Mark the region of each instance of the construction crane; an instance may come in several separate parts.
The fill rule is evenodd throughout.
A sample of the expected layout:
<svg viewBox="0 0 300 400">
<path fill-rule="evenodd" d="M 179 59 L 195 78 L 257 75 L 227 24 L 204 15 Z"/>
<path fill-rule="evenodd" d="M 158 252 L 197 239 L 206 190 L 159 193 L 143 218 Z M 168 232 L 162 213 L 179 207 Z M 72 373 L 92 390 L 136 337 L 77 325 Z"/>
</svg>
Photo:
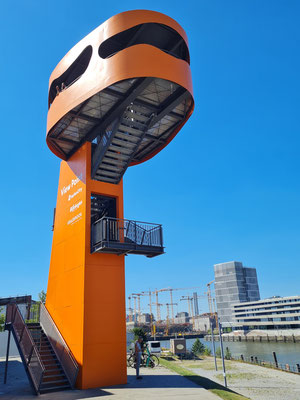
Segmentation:
<svg viewBox="0 0 300 400">
<path fill-rule="evenodd" d="M 150 291 L 143 291 L 140 293 L 144 296 L 147 296 L 148 294 L 149 298 L 149 309 L 151 321 L 152 323 L 152 314 L 153 316 L 152 311 L 152 293 L 150 289 L 148 290 Z"/>
<path fill-rule="evenodd" d="M 188 287 L 184 288 L 166 288 L 158 290 L 152 293 L 157 293 L 157 302 L 158 300 L 158 292 L 161 292 L 170 291 L 170 299 L 171 311 L 172 323 L 174 323 L 174 316 L 173 299 L 173 291 L 184 290 L 188 290 L 200 288 L 201 287 Z"/>
<path fill-rule="evenodd" d="M 161 321 L 160 307 L 158 297 L 158 293 L 161 292 L 166 291 L 171 289 L 168 288 L 164 288 L 166 289 L 157 289 L 151 293 L 155 295 L 155 303 L 154 303 L 156 306 L 156 312 L 157 316 L 156 320 L 159 321 Z M 150 303 L 151 305 L 151 302 Z"/>
<path fill-rule="evenodd" d="M 129 308 L 128 307 L 129 313 L 129 322 L 132 322 L 133 319 L 132 316 L 133 318 L 132 314 L 132 310 L 133 312 L 131 305 L 131 296 L 128 296 Z"/>
<path fill-rule="evenodd" d="M 159 323 L 161 320 L 161 316 L 160 307 L 164 305 L 162 303 L 158 303 L 156 300 L 156 302 L 151 304 L 156 305 L 157 315 L 156 321 Z"/>
<path fill-rule="evenodd" d="M 216 280 L 213 280 L 206 285 L 208 289 L 207 290 L 208 302 L 210 316 L 211 315 L 213 314 L 212 301 L 211 290 L 211 286 L 214 282 Z"/>
<path fill-rule="evenodd" d="M 137 297 L 136 297 L 132 295 L 132 297 L 134 301 L 134 313 L 133 318 L 134 322 L 138 322 L 136 320 L 136 303 Z"/>
<path fill-rule="evenodd" d="M 140 297 L 144 295 L 141 293 L 132 293 L 133 296 L 137 296 L 138 304 L 138 322 L 137 320 L 138 324 L 140 321 L 141 313 L 140 298 Z"/>
<path fill-rule="evenodd" d="M 182 296 L 180 299 L 180 301 L 188 301 L 188 309 L 189 317 L 193 316 L 192 317 L 192 318 L 194 317 L 193 304 L 193 297 L 187 296 Z"/>
</svg>

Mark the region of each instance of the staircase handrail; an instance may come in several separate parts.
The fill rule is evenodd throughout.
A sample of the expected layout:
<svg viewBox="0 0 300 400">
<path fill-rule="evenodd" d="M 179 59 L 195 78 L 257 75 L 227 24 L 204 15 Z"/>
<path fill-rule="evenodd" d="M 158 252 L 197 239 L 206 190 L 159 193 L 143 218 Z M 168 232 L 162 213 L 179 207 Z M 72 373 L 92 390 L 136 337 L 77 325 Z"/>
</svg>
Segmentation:
<svg viewBox="0 0 300 400">
<path fill-rule="evenodd" d="M 40 386 L 45 372 L 45 368 L 39 353 L 36 345 L 18 307 L 16 303 L 11 303 L 7 305 L 6 312 L 5 329 L 11 329 L 14 337 L 23 362 L 26 370 L 29 374 L 36 393 L 39 393 Z M 25 337 L 30 342 L 31 348 L 29 352 L 26 352 L 25 345 Z M 37 363 L 34 367 L 31 364 L 33 354 L 35 355 Z M 19 326 L 16 326 L 18 322 Z"/>
<path fill-rule="evenodd" d="M 67 377 L 72 388 L 74 388 L 77 376 L 79 369 L 78 365 L 72 353 L 60 332 L 57 327 L 45 305 L 41 302 L 40 313 L 40 323 L 51 344 L 54 351 Z"/>
</svg>

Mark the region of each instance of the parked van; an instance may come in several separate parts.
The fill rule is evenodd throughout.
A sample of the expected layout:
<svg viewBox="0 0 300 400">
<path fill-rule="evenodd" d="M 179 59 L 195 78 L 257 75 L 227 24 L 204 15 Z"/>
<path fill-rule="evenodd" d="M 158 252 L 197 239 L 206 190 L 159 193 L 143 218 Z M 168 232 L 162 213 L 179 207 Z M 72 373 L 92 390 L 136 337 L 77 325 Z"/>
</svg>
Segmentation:
<svg viewBox="0 0 300 400">
<path fill-rule="evenodd" d="M 147 344 L 150 354 L 159 354 L 160 356 L 161 350 L 160 341 L 148 341 Z"/>
</svg>

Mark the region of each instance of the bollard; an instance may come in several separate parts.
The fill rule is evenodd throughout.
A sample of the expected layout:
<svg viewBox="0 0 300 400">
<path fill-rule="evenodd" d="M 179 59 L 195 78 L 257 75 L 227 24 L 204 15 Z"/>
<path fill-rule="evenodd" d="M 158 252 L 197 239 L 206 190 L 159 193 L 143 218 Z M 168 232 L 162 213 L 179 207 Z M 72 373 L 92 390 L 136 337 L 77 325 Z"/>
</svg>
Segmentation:
<svg viewBox="0 0 300 400">
<path fill-rule="evenodd" d="M 278 368 L 278 363 L 277 359 L 276 352 L 273 351 L 273 356 L 276 368 Z"/>
</svg>

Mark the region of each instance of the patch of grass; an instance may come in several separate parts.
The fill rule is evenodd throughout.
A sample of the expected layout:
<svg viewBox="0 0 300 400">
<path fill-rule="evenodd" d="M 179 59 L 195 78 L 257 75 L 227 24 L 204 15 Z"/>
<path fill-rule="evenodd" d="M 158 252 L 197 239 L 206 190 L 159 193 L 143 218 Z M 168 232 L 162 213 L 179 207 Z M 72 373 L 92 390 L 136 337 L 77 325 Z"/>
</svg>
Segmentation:
<svg viewBox="0 0 300 400">
<path fill-rule="evenodd" d="M 204 360 L 203 362 L 192 364 L 184 364 L 184 367 L 194 369 L 194 368 L 198 368 L 206 370 L 215 370 L 215 366 L 214 361 Z M 227 360 L 226 363 L 226 370 L 233 370 L 237 369 L 234 365 L 230 365 Z M 221 361 L 219 362 L 217 362 L 217 366 L 220 371 L 222 370 L 222 365 Z"/>
<path fill-rule="evenodd" d="M 226 373 L 227 380 L 232 383 L 233 383 L 238 380 L 248 380 L 253 379 L 258 377 L 257 374 L 251 373 L 230 373 L 228 374 Z M 224 377 L 223 378 L 223 374 L 219 374 L 215 376 L 218 380 L 223 381 Z"/>
<path fill-rule="evenodd" d="M 160 361 L 161 365 L 162 365 L 170 370 L 175 372 L 185 377 L 200 386 L 208 390 L 217 395 L 224 400 L 246 400 L 247 398 L 219 384 L 207 378 L 198 375 L 186 369 L 171 361 L 166 360 L 161 358 Z"/>
</svg>

